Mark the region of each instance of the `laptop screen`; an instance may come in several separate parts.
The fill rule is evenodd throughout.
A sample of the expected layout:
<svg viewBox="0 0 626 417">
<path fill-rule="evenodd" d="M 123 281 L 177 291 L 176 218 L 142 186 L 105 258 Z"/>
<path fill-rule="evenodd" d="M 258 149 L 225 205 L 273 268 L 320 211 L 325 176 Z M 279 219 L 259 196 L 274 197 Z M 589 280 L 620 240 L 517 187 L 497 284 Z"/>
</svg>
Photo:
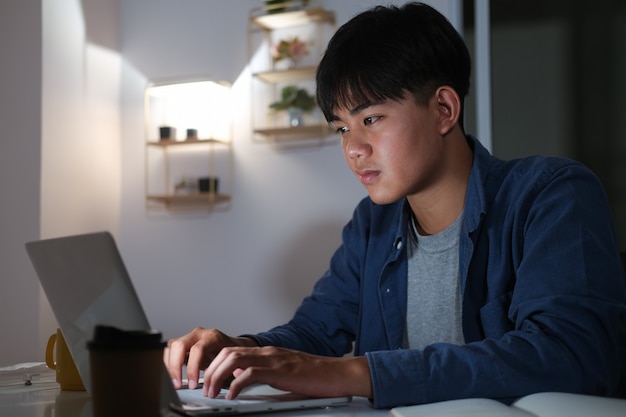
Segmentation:
<svg viewBox="0 0 626 417">
<path fill-rule="evenodd" d="M 97 324 L 109 325 L 128 330 L 148 330 L 150 327 L 111 235 L 107 232 L 97 233 L 31 242 L 26 244 L 27 251 L 65 339 L 87 391 L 91 389 L 89 358 L 87 343 L 93 336 L 94 329 Z"/>
</svg>

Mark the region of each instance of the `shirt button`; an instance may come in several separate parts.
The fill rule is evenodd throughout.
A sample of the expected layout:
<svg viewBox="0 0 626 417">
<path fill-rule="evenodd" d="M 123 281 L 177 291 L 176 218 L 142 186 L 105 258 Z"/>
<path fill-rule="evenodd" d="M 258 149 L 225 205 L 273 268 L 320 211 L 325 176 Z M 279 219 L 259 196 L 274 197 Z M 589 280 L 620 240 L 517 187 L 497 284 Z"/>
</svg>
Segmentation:
<svg viewBox="0 0 626 417">
<path fill-rule="evenodd" d="M 396 249 L 399 250 L 402 248 L 402 240 L 400 239 L 399 238 L 395 244 Z"/>
</svg>

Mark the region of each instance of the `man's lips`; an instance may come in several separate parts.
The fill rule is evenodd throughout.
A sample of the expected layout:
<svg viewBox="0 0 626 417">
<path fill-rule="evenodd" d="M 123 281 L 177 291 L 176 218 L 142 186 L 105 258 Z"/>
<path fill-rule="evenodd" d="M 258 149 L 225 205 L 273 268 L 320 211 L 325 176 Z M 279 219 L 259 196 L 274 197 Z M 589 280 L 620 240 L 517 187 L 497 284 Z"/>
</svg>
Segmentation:
<svg viewBox="0 0 626 417">
<path fill-rule="evenodd" d="M 369 169 L 358 169 L 357 168 L 356 173 L 360 180 L 362 184 L 367 185 L 372 184 L 380 174 L 380 171 Z"/>
</svg>

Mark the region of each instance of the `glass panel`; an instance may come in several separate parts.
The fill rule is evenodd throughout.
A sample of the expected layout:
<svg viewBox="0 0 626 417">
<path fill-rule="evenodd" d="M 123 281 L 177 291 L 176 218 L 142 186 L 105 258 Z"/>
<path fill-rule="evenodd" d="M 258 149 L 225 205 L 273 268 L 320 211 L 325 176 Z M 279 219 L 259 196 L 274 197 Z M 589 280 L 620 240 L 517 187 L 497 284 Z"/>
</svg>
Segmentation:
<svg viewBox="0 0 626 417">
<path fill-rule="evenodd" d="M 626 251 L 626 125 L 624 121 L 626 112 L 626 42 L 626 3 L 619 0 L 599 0 L 592 3 L 581 0 L 526 0 L 522 2 L 491 1 L 491 20 L 493 153 L 506 159 L 535 154 L 560 155 L 579 160 L 595 172 L 604 184 L 613 210 L 621 241 L 621 249 Z M 465 1 L 464 18 L 465 37 L 472 52 L 474 30 L 473 1 Z M 475 133 L 475 107 L 472 96 L 468 99 L 466 128 L 469 133 Z"/>
</svg>

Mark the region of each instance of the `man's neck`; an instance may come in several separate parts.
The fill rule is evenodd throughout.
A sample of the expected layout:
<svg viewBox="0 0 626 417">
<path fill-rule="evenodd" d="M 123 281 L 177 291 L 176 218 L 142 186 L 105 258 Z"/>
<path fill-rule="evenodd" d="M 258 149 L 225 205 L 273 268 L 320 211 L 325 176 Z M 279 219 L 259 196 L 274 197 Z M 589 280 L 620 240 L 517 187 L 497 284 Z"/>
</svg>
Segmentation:
<svg viewBox="0 0 626 417">
<path fill-rule="evenodd" d="M 454 222 L 464 209 L 466 191 L 473 161 L 473 153 L 464 135 L 460 134 L 446 139 L 451 141 L 443 170 L 444 174 L 428 189 L 416 194 L 408 196 L 407 199 L 414 215 L 416 227 L 419 233 L 423 235 L 431 235 L 441 232 Z"/>
</svg>

